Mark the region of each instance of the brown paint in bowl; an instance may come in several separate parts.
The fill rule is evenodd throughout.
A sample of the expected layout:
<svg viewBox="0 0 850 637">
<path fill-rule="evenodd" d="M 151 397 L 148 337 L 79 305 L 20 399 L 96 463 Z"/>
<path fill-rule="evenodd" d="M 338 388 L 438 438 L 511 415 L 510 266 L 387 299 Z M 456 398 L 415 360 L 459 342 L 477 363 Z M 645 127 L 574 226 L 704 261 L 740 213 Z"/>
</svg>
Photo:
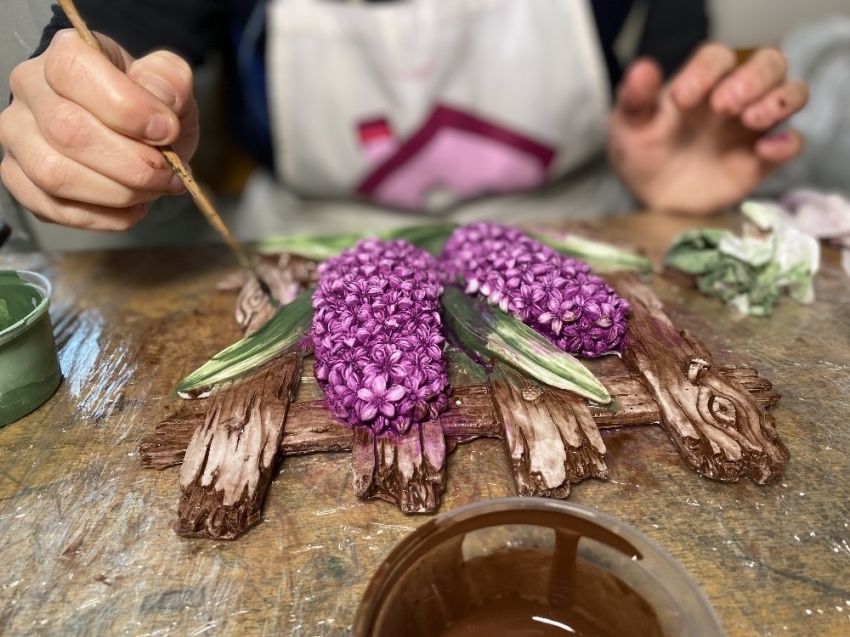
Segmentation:
<svg viewBox="0 0 850 637">
<path fill-rule="evenodd" d="M 637 637 L 671 637 L 675 635 L 721 636 L 725 634 L 715 613 L 697 585 L 674 559 L 635 529 L 607 515 L 569 503 L 541 498 L 508 498 L 474 503 L 434 518 L 403 540 L 381 565 L 366 590 L 354 624 L 355 637 L 480 637 L 498 635 L 508 637 L 610 637 L 626 635 Z"/>
</svg>

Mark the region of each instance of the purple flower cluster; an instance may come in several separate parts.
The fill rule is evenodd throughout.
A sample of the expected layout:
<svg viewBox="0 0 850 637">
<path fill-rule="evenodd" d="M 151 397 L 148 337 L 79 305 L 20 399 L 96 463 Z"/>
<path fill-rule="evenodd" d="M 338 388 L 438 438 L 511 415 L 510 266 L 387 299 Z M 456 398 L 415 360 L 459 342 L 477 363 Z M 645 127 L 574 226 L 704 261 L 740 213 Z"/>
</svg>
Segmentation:
<svg viewBox="0 0 850 637">
<path fill-rule="evenodd" d="M 600 278 L 591 274 L 587 263 L 565 256 L 531 238 L 516 228 L 483 222 L 460 227 L 448 239 L 441 257 L 441 263 L 447 281 L 464 280 L 466 293 L 480 295 L 504 311 L 512 313 L 564 351 L 594 357 L 620 349 L 627 326 L 628 302 L 621 298 Z"/>
<path fill-rule="evenodd" d="M 370 239 L 319 265 L 319 285 L 313 296 L 314 313 L 312 335 L 316 358 L 315 376 L 325 392 L 329 407 L 338 418 L 349 425 L 368 425 L 378 433 L 388 430 L 403 433 L 414 423 L 435 417 L 447 408 L 450 389 L 442 350 L 444 341 L 439 313 L 441 288 L 436 259 L 429 254 L 403 241 L 385 241 Z"/>
</svg>

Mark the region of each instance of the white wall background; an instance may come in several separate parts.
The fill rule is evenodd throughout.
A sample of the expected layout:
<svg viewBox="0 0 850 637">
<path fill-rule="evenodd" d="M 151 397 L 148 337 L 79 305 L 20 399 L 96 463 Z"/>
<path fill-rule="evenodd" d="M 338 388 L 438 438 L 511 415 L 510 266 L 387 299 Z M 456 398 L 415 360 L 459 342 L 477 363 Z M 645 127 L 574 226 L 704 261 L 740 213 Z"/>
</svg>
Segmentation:
<svg viewBox="0 0 850 637">
<path fill-rule="evenodd" d="M 850 15 L 850 0 L 708 0 L 709 14 L 712 31 L 712 38 L 736 48 L 753 48 L 762 46 L 779 44 L 783 36 L 794 27 L 806 21 L 838 14 Z"/>
</svg>

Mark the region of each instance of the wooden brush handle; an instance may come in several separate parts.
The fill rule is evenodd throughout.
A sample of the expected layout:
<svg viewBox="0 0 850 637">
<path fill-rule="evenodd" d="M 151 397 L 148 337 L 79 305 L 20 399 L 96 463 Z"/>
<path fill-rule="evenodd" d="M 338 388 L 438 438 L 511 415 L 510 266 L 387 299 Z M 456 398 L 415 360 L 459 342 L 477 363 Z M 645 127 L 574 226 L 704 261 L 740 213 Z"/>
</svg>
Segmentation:
<svg viewBox="0 0 850 637">
<path fill-rule="evenodd" d="M 211 203 L 203 193 L 195 181 L 187 167 L 178 155 L 168 146 L 158 147 L 169 165 L 182 182 L 201 211 L 226 242 L 242 267 L 251 271 L 258 280 L 262 282 L 254 266 L 253 262 L 239 242 L 232 235 Z M 76 8 L 72 0 L 58 0 L 61 7 L 79 35 L 86 43 L 95 48 L 108 58 L 108 55 L 96 36 L 88 27 Z"/>
</svg>

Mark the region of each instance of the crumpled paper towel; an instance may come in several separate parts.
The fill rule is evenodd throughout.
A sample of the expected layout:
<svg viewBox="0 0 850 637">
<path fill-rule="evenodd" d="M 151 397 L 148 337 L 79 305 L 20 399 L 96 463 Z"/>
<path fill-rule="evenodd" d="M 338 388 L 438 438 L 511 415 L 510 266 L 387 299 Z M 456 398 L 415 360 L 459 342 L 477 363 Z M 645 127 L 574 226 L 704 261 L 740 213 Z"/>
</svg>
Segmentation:
<svg viewBox="0 0 850 637">
<path fill-rule="evenodd" d="M 745 314 L 769 317 L 780 294 L 785 291 L 797 302 L 807 304 L 814 300 L 813 278 L 819 266 L 820 250 L 818 240 L 787 223 L 779 205 L 748 200 L 740 207 L 746 220 L 742 237 L 727 230 L 715 229 L 699 229 L 687 231 L 676 238 L 665 259 L 665 266 L 674 268 L 695 276 L 698 289 L 704 294 L 718 298 Z"/>
<path fill-rule="evenodd" d="M 823 193 L 807 189 L 800 189 L 790 192 L 781 198 L 777 209 L 781 217 L 794 228 L 819 239 L 826 239 L 841 250 L 842 266 L 845 272 L 850 276 L 850 199 L 837 193 Z"/>
</svg>

